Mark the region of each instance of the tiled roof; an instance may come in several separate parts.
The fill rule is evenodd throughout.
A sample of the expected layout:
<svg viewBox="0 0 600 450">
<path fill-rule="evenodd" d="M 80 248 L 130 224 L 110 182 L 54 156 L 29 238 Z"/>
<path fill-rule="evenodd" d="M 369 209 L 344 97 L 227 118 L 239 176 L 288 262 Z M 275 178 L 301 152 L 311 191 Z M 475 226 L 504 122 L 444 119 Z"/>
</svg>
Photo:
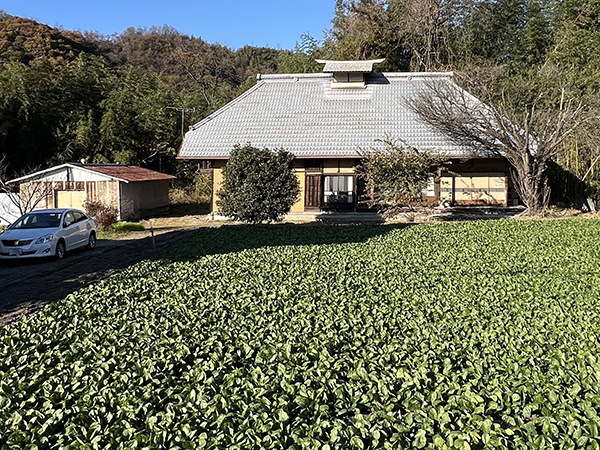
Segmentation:
<svg viewBox="0 0 600 450">
<path fill-rule="evenodd" d="M 174 179 L 174 177 L 169 175 L 143 168 L 136 166 L 117 164 L 82 164 L 80 167 L 112 177 L 120 179 L 129 182 L 146 181 L 169 180 Z"/>
<path fill-rule="evenodd" d="M 250 144 L 257 147 L 274 149 L 283 148 L 292 152 L 297 157 L 324 157 L 357 156 L 358 150 L 382 146 L 382 140 L 389 137 L 424 150 L 430 149 L 452 156 L 468 156 L 474 154 L 471 148 L 457 145 L 442 133 L 421 121 L 407 105 L 407 101 L 423 90 L 432 82 L 452 83 L 452 73 L 368 73 L 366 88 L 350 89 L 331 88 L 332 74 L 290 75 L 262 75 L 254 87 L 200 122 L 191 127 L 186 134 L 178 155 L 181 158 L 202 159 L 227 158 L 236 144 Z"/>
</svg>

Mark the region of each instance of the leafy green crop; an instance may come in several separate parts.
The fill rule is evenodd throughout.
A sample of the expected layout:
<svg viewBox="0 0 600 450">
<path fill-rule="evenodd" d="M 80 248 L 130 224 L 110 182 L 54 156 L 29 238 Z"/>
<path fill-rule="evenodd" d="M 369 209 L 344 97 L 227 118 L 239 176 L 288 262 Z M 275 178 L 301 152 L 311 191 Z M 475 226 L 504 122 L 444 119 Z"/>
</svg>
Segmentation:
<svg viewBox="0 0 600 450">
<path fill-rule="evenodd" d="M 0 330 L 0 447 L 5 448 L 145 448 L 290 448 L 305 449 L 432 448 L 472 449 L 491 448 L 600 448 L 600 222 L 567 219 L 563 221 L 501 221 L 409 226 L 234 226 L 200 230 L 192 239 L 154 261 L 146 261 Z"/>
</svg>

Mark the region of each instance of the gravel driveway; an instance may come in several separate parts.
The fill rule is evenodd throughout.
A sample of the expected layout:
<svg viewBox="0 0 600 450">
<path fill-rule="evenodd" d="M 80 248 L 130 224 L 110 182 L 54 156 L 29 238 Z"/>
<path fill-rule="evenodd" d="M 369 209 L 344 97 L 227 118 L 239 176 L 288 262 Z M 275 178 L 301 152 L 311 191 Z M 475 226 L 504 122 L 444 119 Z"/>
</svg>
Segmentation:
<svg viewBox="0 0 600 450">
<path fill-rule="evenodd" d="M 152 237 L 112 240 L 99 240 L 95 250 L 76 250 L 67 254 L 64 260 L 59 262 L 52 260 L 0 261 L 0 326 L 10 323 L 52 302 L 63 298 L 75 291 L 117 273 L 127 267 L 151 256 L 190 235 L 194 231 L 189 229 L 178 229 L 158 234 L 155 238 L 156 249 L 152 247 Z"/>
</svg>

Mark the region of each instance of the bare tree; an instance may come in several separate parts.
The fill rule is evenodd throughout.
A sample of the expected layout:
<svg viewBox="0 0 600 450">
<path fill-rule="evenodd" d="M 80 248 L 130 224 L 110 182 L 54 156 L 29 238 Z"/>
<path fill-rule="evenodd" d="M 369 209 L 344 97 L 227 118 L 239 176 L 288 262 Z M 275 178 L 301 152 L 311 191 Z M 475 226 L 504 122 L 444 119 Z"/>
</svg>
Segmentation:
<svg viewBox="0 0 600 450">
<path fill-rule="evenodd" d="M 422 193 L 427 186 L 429 179 L 435 176 L 438 169 L 448 160 L 436 152 L 419 150 L 389 136 L 382 140 L 385 148 L 373 148 L 359 151 L 362 160 L 357 169 L 359 176 L 365 180 L 366 190 L 369 194 L 364 202 L 370 207 L 375 207 L 386 217 L 393 217 L 406 210 L 413 212 L 416 206 L 423 204 Z"/>
<path fill-rule="evenodd" d="M 516 101 L 503 90 L 499 101 L 492 103 L 488 97 L 488 104 L 479 100 L 449 80 L 439 80 L 428 84 L 427 88 L 416 98 L 409 101 L 411 108 L 427 123 L 443 132 L 457 143 L 472 148 L 481 155 L 494 155 L 506 157 L 511 166 L 511 173 L 515 188 L 526 206 L 528 215 L 539 215 L 544 213 L 549 201 L 550 188 L 547 181 L 547 170 L 549 162 L 554 159 L 563 143 L 586 119 L 583 113 L 583 106 L 567 96 L 565 89 L 558 88 L 560 94 L 553 101 L 551 87 L 539 92 L 524 104 Z"/>
<path fill-rule="evenodd" d="M 450 35 L 457 19 L 462 13 L 460 8 L 471 0 L 394 0 L 391 4 L 405 12 L 401 16 L 400 21 L 405 29 L 407 34 L 406 40 L 411 49 L 411 71 L 422 71 L 426 72 L 442 70 L 449 65 L 451 58 L 451 39 Z"/>
<path fill-rule="evenodd" d="M 9 165 L 5 154 L 0 159 L 0 193 L 8 194 L 7 197 L 14 208 L 21 215 L 35 209 L 53 193 L 53 183 L 48 181 L 34 180 L 25 183 L 20 187 L 18 183 L 11 183 Z M 0 218 L 7 222 L 11 222 L 8 211 L 0 208 Z M 25 170 L 23 173 L 15 174 L 15 178 L 19 178 L 26 175 Z M 36 172 L 40 168 L 27 171 L 30 172 Z"/>
</svg>

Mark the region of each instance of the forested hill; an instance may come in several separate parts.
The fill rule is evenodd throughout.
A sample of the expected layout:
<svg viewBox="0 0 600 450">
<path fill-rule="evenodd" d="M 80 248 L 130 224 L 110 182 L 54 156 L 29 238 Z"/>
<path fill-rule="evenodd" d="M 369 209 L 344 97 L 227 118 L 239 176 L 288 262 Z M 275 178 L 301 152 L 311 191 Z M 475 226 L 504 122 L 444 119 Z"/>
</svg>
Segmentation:
<svg viewBox="0 0 600 450">
<path fill-rule="evenodd" d="M 100 53 L 95 43 L 87 39 L 79 33 L 71 32 L 50 27 L 31 20 L 2 14 L 0 18 L 0 54 L 3 62 L 19 62 L 25 64 L 41 59 L 48 59 L 58 64 L 66 64 L 82 53 L 96 54 Z"/>
<path fill-rule="evenodd" d="M 194 110 L 187 113 L 185 127 L 197 121 L 235 97 L 254 82 L 256 73 L 273 73 L 277 71 L 281 50 L 248 46 L 235 51 L 218 44 L 209 44 L 201 39 L 187 36 L 170 27 L 153 28 L 148 30 L 130 28 L 121 34 L 108 37 L 90 33 L 73 32 L 52 27 L 27 19 L 0 14 L 0 155 L 5 155 L 12 174 L 28 168 L 84 159 L 97 162 L 128 162 L 166 171 L 175 171 L 174 155 L 181 138 L 181 113 L 169 107 L 182 107 Z"/>
</svg>

